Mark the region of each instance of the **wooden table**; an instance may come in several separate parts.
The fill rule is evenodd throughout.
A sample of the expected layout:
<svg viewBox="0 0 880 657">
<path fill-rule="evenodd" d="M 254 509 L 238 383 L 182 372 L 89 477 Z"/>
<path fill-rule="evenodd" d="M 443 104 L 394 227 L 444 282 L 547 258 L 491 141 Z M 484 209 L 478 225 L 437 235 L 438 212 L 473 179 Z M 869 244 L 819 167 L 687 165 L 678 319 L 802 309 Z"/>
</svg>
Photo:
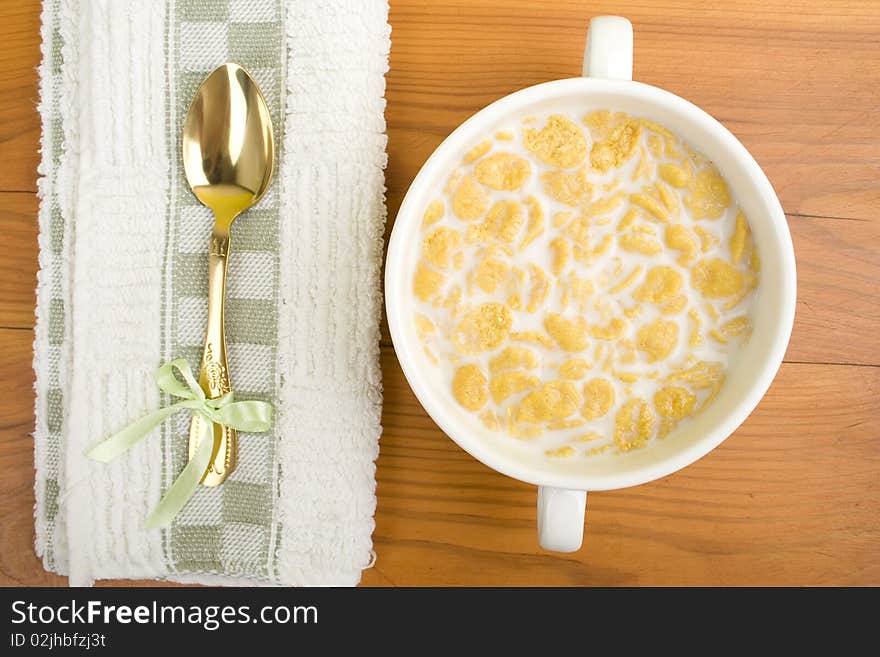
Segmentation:
<svg viewBox="0 0 880 657">
<path fill-rule="evenodd" d="M 574 555 L 551 554 L 538 549 L 535 531 L 535 489 L 488 470 L 450 442 L 423 411 L 404 380 L 386 331 L 382 343 L 385 402 L 378 473 L 377 564 L 362 577 L 366 585 L 880 585 L 880 181 L 880 13 L 875 0 L 742 0 L 709 9 L 710 3 L 686 0 L 595 2 L 580 0 L 392 0 L 393 44 L 387 94 L 389 227 L 408 185 L 427 156 L 457 124 L 486 104 L 520 87 L 579 74 L 586 25 L 591 14 L 621 13 L 635 26 L 635 78 L 684 96 L 717 117 L 742 140 L 768 174 L 786 209 L 798 260 L 799 295 L 794 332 L 784 365 L 766 398 L 737 433 L 701 461 L 672 476 L 633 489 L 590 494 L 585 549 Z M 35 176 L 39 132 L 35 67 L 39 62 L 38 0 L 4 0 L 0 6 L 0 193 L 0 501 L 0 585 L 64 585 L 67 579 L 45 573 L 33 553 L 32 334 L 37 247 Z"/>
</svg>

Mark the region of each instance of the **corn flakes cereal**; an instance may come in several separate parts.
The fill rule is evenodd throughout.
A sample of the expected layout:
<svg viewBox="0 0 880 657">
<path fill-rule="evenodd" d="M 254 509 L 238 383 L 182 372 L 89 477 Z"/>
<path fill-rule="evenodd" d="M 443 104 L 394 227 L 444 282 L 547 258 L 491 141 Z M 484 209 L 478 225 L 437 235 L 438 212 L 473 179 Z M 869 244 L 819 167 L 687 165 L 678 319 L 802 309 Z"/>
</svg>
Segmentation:
<svg viewBox="0 0 880 657">
<path fill-rule="evenodd" d="M 474 174 L 477 180 L 484 185 L 496 190 L 511 191 L 521 188 L 531 174 L 531 164 L 524 158 L 509 152 L 499 152 L 488 156 L 481 160 L 475 165 Z"/>
<path fill-rule="evenodd" d="M 493 228 L 493 234 L 497 235 L 500 239 L 506 242 L 513 242 L 521 229 L 524 221 L 522 205 L 514 201 L 504 200 L 494 204 L 487 214 L 486 221 Z"/>
<path fill-rule="evenodd" d="M 580 413 L 589 420 L 593 420 L 602 417 L 608 413 L 614 405 L 615 397 L 615 391 L 613 385 L 605 379 L 601 378 L 595 378 L 585 384 L 583 390 L 584 403 Z"/>
<path fill-rule="evenodd" d="M 512 316 L 510 310 L 505 306 L 499 303 L 490 302 L 482 304 L 467 314 L 456 326 L 454 336 L 454 343 L 459 352 L 466 354 L 472 354 L 495 349 L 501 345 L 507 338 L 512 324 Z"/>
<path fill-rule="evenodd" d="M 492 205 L 483 222 L 469 226 L 467 231 L 466 238 L 469 243 L 487 243 L 497 239 L 510 243 L 515 240 L 524 223 L 523 209 L 521 204 L 513 200 L 500 200 Z"/>
<path fill-rule="evenodd" d="M 703 339 L 700 332 L 702 328 L 702 320 L 698 313 L 692 308 L 688 313 L 688 317 L 693 322 L 693 327 L 690 334 L 689 341 L 689 346 L 697 346 L 702 343 Z"/>
<path fill-rule="evenodd" d="M 434 199 L 428 205 L 423 216 L 422 226 L 426 227 L 442 219 L 445 213 L 445 207 L 444 202 L 438 199 Z"/>
<path fill-rule="evenodd" d="M 674 193 L 669 186 L 663 184 L 662 182 L 656 181 L 653 186 L 656 197 L 659 199 L 663 206 L 673 217 L 677 217 L 679 209 L 679 205 L 678 196 Z"/>
<path fill-rule="evenodd" d="M 528 216 L 529 218 L 525 234 L 520 244 L 520 250 L 525 248 L 541 235 L 543 234 L 545 221 L 543 209 L 538 201 L 533 196 L 529 196 L 526 200 L 526 204 L 528 208 Z"/>
<path fill-rule="evenodd" d="M 466 163 L 472 163 L 487 154 L 491 149 L 492 145 L 489 140 L 485 140 L 472 149 L 466 154 L 464 159 Z"/>
<path fill-rule="evenodd" d="M 641 125 L 634 121 L 629 121 L 614 128 L 606 140 L 594 143 L 590 155 L 590 162 L 594 169 L 604 173 L 613 168 L 619 167 L 632 156 L 641 138 Z"/>
<path fill-rule="evenodd" d="M 664 152 L 666 157 L 677 160 L 683 157 L 679 147 L 678 140 L 673 136 L 667 136 L 664 141 Z"/>
<path fill-rule="evenodd" d="M 643 270 L 642 265 L 638 265 L 624 278 L 607 291 L 611 294 L 617 294 L 635 282 L 636 279 L 640 277 Z"/>
<path fill-rule="evenodd" d="M 614 440 L 620 450 L 625 452 L 635 448 L 643 447 L 654 430 L 654 416 L 644 399 L 633 398 L 625 402 L 615 416 Z"/>
<path fill-rule="evenodd" d="M 613 239 L 613 235 L 609 233 L 604 236 L 596 247 L 588 251 L 588 258 L 585 260 L 593 260 L 603 255 L 609 251 Z M 584 258 L 580 259 L 584 261 Z"/>
<path fill-rule="evenodd" d="M 639 150 L 640 154 L 640 157 L 637 165 L 631 177 L 633 181 L 651 177 L 653 172 L 653 167 L 643 146 Z"/>
<path fill-rule="evenodd" d="M 678 295 L 683 285 L 683 279 L 680 273 L 672 267 L 663 265 L 653 267 L 647 272 L 645 280 L 633 294 L 633 299 L 658 304 L 670 300 Z"/>
<path fill-rule="evenodd" d="M 592 223 L 592 219 L 585 215 L 581 215 L 569 222 L 565 229 L 564 234 L 583 250 L 589 250 L 591 247 Z"/>
<path fill-rule="evenodd" d="M 688 301 L 688 297 L 682 294 L 672 299 L 661 306 L 659 311 L 663 314 L 677 314 L 683 311 L 687 305 Z"/>
<path fill-rule="evenodd" d="M 748 334 L 751 330 L 751 326 L 748 317 L 740 316 L 723 323 L 717 330 L 713 331 L 713 337 L 716 337 L 721 342 L 726 342 L 728 339 Z"/>
<path fill-rule="evenodd" d="M 500 419 L 492 409 L 485 409 L 479 416 L 480 420 L 487 429 L 491 431 L 499 431 L 501 428 L 501 423 Z"/>
<path fill-rule="evenodd" d="M 624 338 L 616 342 L 615 347 L 616 347 L 617 359 L 620 363 L 629 365 L 635 363 L 637 357 L 635 344 L 632 340 Z"/>
<path fill-rule="evenodd" d="M 544 270 L 532 264 L 529 265 L 530 277 L 532 284 L 529 302 L 526 308 L 527 312 L 534 313 L 544 304 L 550 292 L 551 285 L 551 281 Z"/>
<path fill-rule="evenodd" d="M 696 219 L 718 219 L 731 202 L 729 193 L 726 183 L 723 178 L 715 167 L 711 166 L 698 171 L 690 195 L 684 198 L 684 203 Z"/>
<path fill-rule="evenodd" d="M 632 226 L 635 220 L 639 218 L 640 214 L 636 208 L 630 208 L 624 215 L 620 221 L 617 226 L 617 231 L 621 232 L 627 229 Z"/>
<path fill-rule="evenodd" d="M 562 300 L 562 306 L 576 305 L 578 309 L 583 310 L 587 306 L 588 300 L 594 293 L 595 287 L 592 281 L 586 278 L 582 278 L 571 272 L 564 290 Z"/>
<path fill-rule="evenodd" d="M 691 270 L 691 285 L 706 298 L 711 299 L 725 298 L 740 292 L 745 285 L 745 278 L 740 271 L 728 263 L 718 258 L 699 260 Z"/>
<path fill-rule="evenodd" d="M 747 244 L 750 239 L 750 230 L 744 214 L 741 210 L 737 213 L 735 221 L 735 228 L 730 240 L 729 246 L 731 255 L 731 260 L 734 265 L 738 264 L 744 254 Z"/>
<path fill-rule="evenodd" d="M 593 187 L 588 181 L 586 168 L 583 167 L 571 173 L 564 170 L 554 170 L 541 176 L 545 191 L 550 197 L 559 202 L 572 207 L 576 207 L 589 201 L 592 195 Z"/>
<path fill-rule="evenodd" d="M 490 294 L 495 292 L 498 287 L 506 278 L 510 270 L 509 263 L 490 253 L 490 254 L 483 258 L 474 270 L 472 280 L 474 284 L 482 290 Z"/>
<path fill-rule="evenodd" d="M 531 439 L 541 435 L 544 431 L 543 427 L 539 425 L 517 425 L 511 418 L 508 424 L 508 432 L 512 437 L 520 439 Z"/>
<path fill-rule="evenodd" d="M 692 174 L 690 169 L 673 163 L 665 163 L 658 166 L 658 173 L 659 177 L 669 184 L 676 188 L 686 188 L 691 182 Z"/>
<path fill-rule="evenodd" d="M 701 251 L 704 253 L 708 252 L 714 248 L 721 240 L 714 234 L 701 226 L 694 226 L 693 229 L 699 238 L 701 245 Z"/>
<path fill-rule="evenodd" d="M 453 317 L 457 312 L 459 303 L 460 303 L 462 291 L 459 285 L 454 285 L 450 287 L 450 289 L 442 303 L 442 307 L 451 309 Z"/>
<path fill-rule="evenodd" d="M 565 211 L 567 212 L 558 212 L 554 213 L 553 217 L 552 222 L 554 228 L 559 228 L 564 227 L 567 223 L 572 217 L 574 213 Z"/>
<path fill-rule="evenodd" d="M 649 362 L 654 362 L 666 358 L 676 346 L 679 335 L 679 326 L 676 322 L 659 319 L 644 325 L 638 330 L 636 343 L 638 350 L 647 354 Z"/>
<path fill-rule="evenodd" d="M 538 385 L 540 381 L 537 377 L 527 374 L 519 370 L 509 370 L 498 374 L 492 378 L 489 384 L 489 388 L 493 401 L 497 404 L 499 404 L 512 395 L 525 391 Z"/>
<path fill-rule="evenodd" d="M 426 316 L 420 313 L 416 313 L 414 317 L 414 321 L 419 338 L 423 339 L 435 332 L 435 324 Z"/>
<path fill-rule="evenodd" d="M 468 410 L 475 411 L 479 410 L 488 402 L 487 383 L 486 377 L 477 365 L 469 364 L 458 368 L 453 376 L 452 385 L 453 396 L 460 405 Z"/>
<path fill-rule="evenodd" d="M 723 368 L 720 363 L 716 363 L 703 361 L 700 361 L 689 368 L 677 371 L 667 377 L 667 382 L 684 382 L 689 383 L 692 388 L 699 389 L 704 389 L 714 386 L 723 376 Z"/>
<path fill-rule="evenodd" d="M 462 239 L 459 232 L 444 226 L 441 226 L 427 235 L 423 241 L 423 254 L 426 261 L 437 268 L 444 269 L 448 268 L 450 263 L 453 251 L 460 246 Z"/>
<path fill-rule="evenodd" d="M 647 119 L 639 119 L 639 123 L 647 130 L 649 130 L 669 140 L 675 141 L 676 139 L 675 135 L 663 126 Z"/>
<path fill-rule="evenodd" d="M 431 299 L 439 292 L 445 281 L 444 275 L 429 268 L 424 263 L 420 262 L 417 267 L 413 280 L 413 291 L 417 298 L 423 301 L 427 301 Z"/>
<path fill-rule="evenodd" d="M 607 340 L 615 340 L 622 337 L 627 327 L 627 322 L 618 318 L 614 318 L 605 326 L 594 326 L 590 327 L 590 335 L 596 339 Z"/>
<path fill-rule="evenodd" d="M 574 384 L 569 381 L 554 381 L 546 383 L 523 398 L 518 407 L 515 418 L 517 422 L 532 424 L 557 421 L 564 419 L 576 412 L 581 402 L 580 394 Z"/>
<path fill-rule="evenodd" d="M 633 320 L 637 319 L 641 315 L 642 311 L 642 305 L 636 305 L 629 308 L 625 308 L 623 311 L 624 316 L 628 319 Z"/>
<path fill-rule="evenodd" d="M 536 331 L 522 331 L 520 332 L 510 332 L 510 339 L 513 341 L 518 341 L 532 343 L 543 346 L 551 349 L 554 345 L 553 341 L 548 336 Z"/>
<path fill-rule="evenodd" d="M 571 168 L 581 163 L 585 159 L 588 147 L 586 138 L 581 130 L 574 122 L 562 115 L 556 114 L 549 117 L 544 127 L 540 131 L 529 127 L 523 131 L 523 142 L 526 149 L 533 153 L 544 163 L 561 168 Z"/>
<path fill-rule="evenodd" d="M 602 197 L 593 202 L 586 208 L 585 213 L 588 216 L 596 216 L 605 214 L 616 211 L 622 205 L 626 198 L 625 192 L 618 192 L 611 195 Z"/>
<path fill-rule="evenodd" d="M 605 109 L 601 109 L 592 111 L 583 116 L 582 121 L 590 130 L 594 137 L 601 139 L 608 135 L 612 130 L 628 120 L 629 118 L 624 112 L 615 112 Z"/>
<path fill-rule="evenodd" d="M 697 251 L 698 245 L 688 229 L 683 224 L 674 224 L 666 227 L 665 234 L 665 245 L 670 249 L 678 251 L 682 253 L 682 258 L 681 263 L 685 264 L 690 261 Z"/>
<path fill-rule="evenodd" d="M 697 397 L 685 388 L 678 386 L 669 386 L 660 389 L 654 394 L 653 403 L 658 415 L 664 418 L 678 421 L 683 419 L 692 413 Z"/>
<path fill-rule="evenodd" d="M 616 378 L 621 381 L 625 383 L 634 383 L 640 379 L 641 377 L 637 374 L 625 372 L 621 372 L 612 370 Z M 625 393 L 630 395 L 631 389 L 626 387 Z"/>
<path fill-rule="evenodd" d="M 649 256 L 658 254 L 663 250 L 663 246 L 658 240 L 648 236 L 641 232 L 631 232 L 618 236 L 618 245 L 625 251 L 633 253 L 638 253 Z"/>
<path fill-rule="evenodd" d="M 489 200 L 488 194 L 472 177 L 467 176 L 460 181 L 455 188 L 452 200 L 453 204 L 453 210 L 458 218 L 467 221 L 471 221 L 480 218 L 487 211 Z"/>
<path fill-rule="evenodd" d="M 545 426 L 549 430 L 557 430 L 574 428 L 583 426 L 587 423 L 583 418 L 576 418 L 561 420 L 549 423 Z"/>
<path fill-rule="evenodd" d="M 558 237 L 550 242 L 549 247 L 552 253 L 552 273 L 558 278 L 568 263 L 571 256 L 571 247 L 569 242 L 564 238 Z"/>
<path fill-rule="evenodd" d="M 589 363 L 582 359 L 569 359 L 559 366 L 559 378 L 575 380 L 583 378 L 587 371 L 591 367 Z"/>
<path fill-rule="evenodd" d="M 670 219 L 669 212 L 660 201 L 644 193 L 635 193 L 630 195 L 630 202 L 634 205 L 648 212 L 650 216 L 664 223 L 669 223 Z"/>
<path fill-rule="evenodd" d="M 560 348 L 568 352 L 576 352 L 584 350 L 589 345 L 589 326 L 583 317 L 566 318 L 561 315 L 550 313 L 544 321 L 544 326 L 548 333 Z"/>
<path fill-rule="evenodd" d="M 553 449 L 549 449 L 544 452 L 548 457 L 555 458 L 566 458 L 574 456 L 576 452 L 575 448 L 569 445 L 566 445 L 561 447 Z"/>
<path fill-rule="evenodd" d="M 537 357 L 533 351 L 524 347 L 510 346 L 501 351 L 498 355 L 493 357 L 489 362 L 489 371 L 493 374 L 521 367 L 528 369 L 534 369 L 537 365 Z"/>
</svg>

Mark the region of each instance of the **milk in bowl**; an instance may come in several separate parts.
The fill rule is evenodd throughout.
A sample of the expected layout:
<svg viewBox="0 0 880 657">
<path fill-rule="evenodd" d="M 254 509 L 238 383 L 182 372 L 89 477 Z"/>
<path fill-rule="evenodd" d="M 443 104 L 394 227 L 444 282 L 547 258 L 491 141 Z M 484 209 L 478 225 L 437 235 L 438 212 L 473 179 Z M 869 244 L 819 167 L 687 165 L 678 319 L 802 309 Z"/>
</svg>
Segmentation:
<svg viewBox="0 0 880 657">
<path fill-rule="evenodd" d="M 708 407 L 724 386 L 726 372 L 751 332 L 753 309 L 760 282 L 760 256 L 735 193 L 712 162 L 670 130 L 654 122 L 610 108 L 577 105 L 507 119 L 475 141 L 423 207 L 417 258 L 409 273 L 408 315 L 420 343 L 422 366 L 431 370 L 448 403 L 463 409 L 474 426 L 491 432 L 524 458 L 572 461 L 613 457 L 650 447 Z"/>
</svg>

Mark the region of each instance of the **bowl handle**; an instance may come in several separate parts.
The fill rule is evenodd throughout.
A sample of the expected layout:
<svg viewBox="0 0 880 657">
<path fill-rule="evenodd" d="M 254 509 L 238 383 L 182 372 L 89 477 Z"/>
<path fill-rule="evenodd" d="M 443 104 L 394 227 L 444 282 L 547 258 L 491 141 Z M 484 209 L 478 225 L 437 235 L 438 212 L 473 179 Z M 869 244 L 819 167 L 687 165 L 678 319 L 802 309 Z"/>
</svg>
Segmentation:
<svg viewBox="0 0 880 657">
<path fill-rule="evenodd" d="M 580 549 L 583 540 L 585 507 L 587 491 L 540 486 L 538 490 L 537 517 L 539 543 L 543 549 L 560 552 L 574 552 Z"/>
<path fill-rule="evenodd" d="M 626 18 L 618 16 L 597 16 L 590 20 L 587 36 L 583 64 L 583 76 L 598 78 L 632 80 L 633 46 L 633 35 L 632 24 Z"/>
</svg>

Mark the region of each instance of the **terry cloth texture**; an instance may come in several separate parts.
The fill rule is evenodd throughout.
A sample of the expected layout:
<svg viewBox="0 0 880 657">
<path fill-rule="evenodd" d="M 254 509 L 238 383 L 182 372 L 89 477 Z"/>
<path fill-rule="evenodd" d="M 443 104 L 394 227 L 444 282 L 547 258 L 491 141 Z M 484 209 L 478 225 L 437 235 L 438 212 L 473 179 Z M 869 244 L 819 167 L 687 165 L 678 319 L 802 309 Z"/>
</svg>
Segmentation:
<svg viewBox="0 0 880 657">
<path fill-rule="evenodd" d="M 45 0 L 43 10 L 41 84 L 40 246 L 34 367 L 36 372 L 36 550 L 48 570 L 70 576 L 71 585 L 86 585 L 100 578 L 156 578 L 213 584 L 354 585 L 370 562 L 381 402 L 379 359 L 380 265 L 385 214 L 383 172 L 385 165 L 384 80 L 390 47 L 387 0 L 172 0 L 146 3 L 135 0 Z M 269 105 L 276 138 L 276 177 L 264 199 L 234 224 L 228 278 L 226 320 L 230 373 L 237 398 L 270 400 L 276 408 L 274 427 L 265 434 L 239 433 L 238 466 L 222 486 L 200 489 L 167 530 L 145 530 L 143 520 L 185 464 L 189 416 L 181 412 L 116 461 L 106 465 L 86 459 L 83 451 L 146 412 L 166 403 L 155 385 L 156 368 L 176 357 L 186 357 L 197 372 L 207 311 L 207 245 L 213 217 L 188 190 L 180 159 L 180 131 L 190 101 L 203 77 L 226 60 L 240 63 L 254 75 Z"/>
</svg>

